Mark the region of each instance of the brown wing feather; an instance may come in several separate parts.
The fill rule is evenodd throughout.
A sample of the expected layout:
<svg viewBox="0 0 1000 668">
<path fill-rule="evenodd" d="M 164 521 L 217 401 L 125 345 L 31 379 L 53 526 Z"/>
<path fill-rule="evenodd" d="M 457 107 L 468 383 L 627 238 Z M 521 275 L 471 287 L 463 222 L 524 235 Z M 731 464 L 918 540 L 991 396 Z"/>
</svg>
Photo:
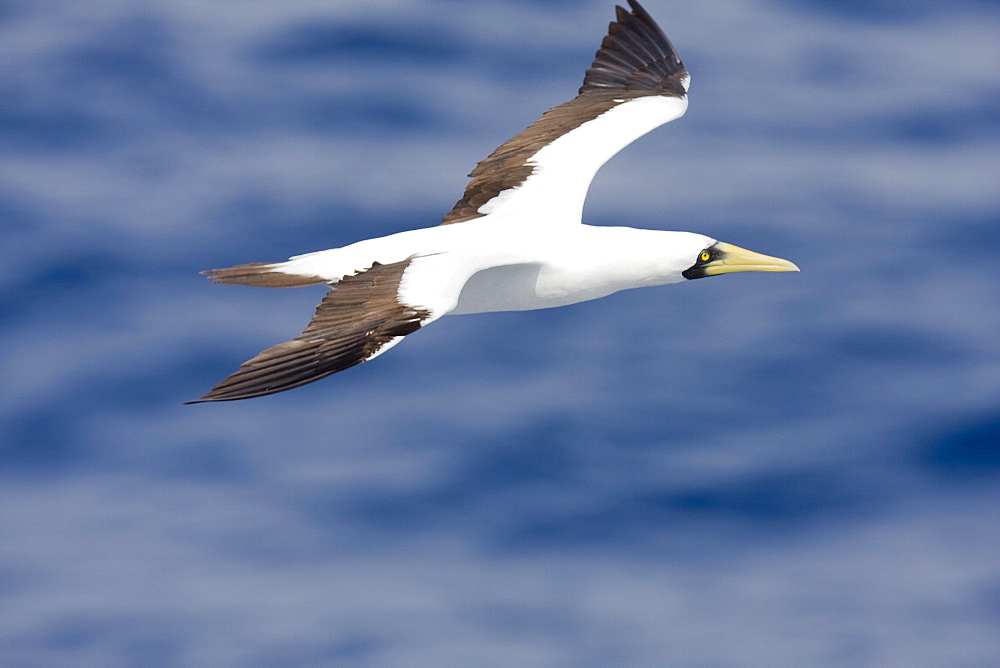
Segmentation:
<svg viewBox="0 0 1000 668">
<path fill-rule="evenodd" d="M 478 209 L 502 192 L 520 185 L 532 174 L 533 165 L 528 162 L 529 158 L 557 138 L 616 106 L 622 98 L 620 93 L 594 91 L 582 94 L 572 100 L 547 111 L 542 117 L 526 130 L 502 145 L 480 163 L 469 175 L 472 179 L 466 189 L 464 196 L 444 218 L 442 224 L 449 224 L 463 222 L 483 216 Z"/>
<path fill-rule="evenodd" d="M 650 95 L 682 97 L 687 93 L 682 82 L 687 73 L 674 48 L 658 26 L 637 1 L 629 0 L 632 12 L 616 6 L 617 16 L 595 57 L 577 97 L 548 111 L 537 121 L 522 132 L 496 149 L 469 174 L 471 179 L 462 198 L 444 218 L 442 224 L 460 223 L 484 216 L 478 209 L 504 191 L 519 186 L 532 174 L 533 166 L 528 161 L 536 153 L 554 140 L 627 100 Z"/>
<path fill-rule="evenodd" d="M 239 369 L 199 399 L 188 403 L 235 400 L 267 395 L 301 386 L 366 361 L 392 340 L 416 331 L 430 315 L 428 311 L 407 306 L 398 300 L 399 283 L 410 259 L 386 265 L 376 263 L 368 270 L 344 278 L 329 291 L 319 305 L 312 320 L 299 337 L 267 349 L 241 365 Z"/>
</svg>

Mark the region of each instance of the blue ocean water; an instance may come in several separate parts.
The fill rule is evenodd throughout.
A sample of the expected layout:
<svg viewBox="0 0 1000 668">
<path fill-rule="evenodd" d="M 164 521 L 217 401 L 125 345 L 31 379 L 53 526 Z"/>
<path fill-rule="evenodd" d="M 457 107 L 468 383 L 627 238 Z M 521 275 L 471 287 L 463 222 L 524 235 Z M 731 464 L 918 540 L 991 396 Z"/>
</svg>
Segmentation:
<svg viewBox="0 0 1000 668">
<path fill-rule="evenodd" d="M 340 2 L 0 3 L 0 321 L 3 339 L 0 443 L 0 663 L 15 665 L 929 665 L 992 665 L 1000 654 L 1000 426 L 999 191 L 1000 9 L 995 2 L 645 2 L 685 58 L 694 78 L 689 115 L 639 140 L 600 171 L 587 202 L 587 223 L 695 231 L 798 263 L 800 275 L 741 275 L 626 293 L 558 310 L 445 318 L 370 364 L 285 394 L 232 404 L 184 406 L 261 349 L 299 333 L 323 290 L 262 290 L 209 284 L 199 270 L 269 260 L 435 223 L 461 194 L 467 172 L 495 146 L 574 93 L 613 13 L 605 2 L 384 0 L 361 5 Z"/>
</svg>

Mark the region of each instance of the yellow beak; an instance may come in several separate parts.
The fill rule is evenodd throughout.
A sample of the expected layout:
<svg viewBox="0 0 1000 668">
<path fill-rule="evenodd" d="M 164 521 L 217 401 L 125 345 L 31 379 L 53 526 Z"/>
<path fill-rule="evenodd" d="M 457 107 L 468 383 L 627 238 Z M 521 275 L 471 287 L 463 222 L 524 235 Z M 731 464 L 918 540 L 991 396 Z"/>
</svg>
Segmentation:
<svg viewBox="0 0 1000 668">
<path fill-rule="evenodd" d="M 757 271 L 779 272 L 784 271 L 799 271 L 798 267 L 792 262 L 779 258 L 756 253 L 724 242 L 716 242 L 715 247 L 722 253 L 719 257 L 703 266 L 702 271 L 704 276 L 710 276 L 736 272 Z"/>
</svg>

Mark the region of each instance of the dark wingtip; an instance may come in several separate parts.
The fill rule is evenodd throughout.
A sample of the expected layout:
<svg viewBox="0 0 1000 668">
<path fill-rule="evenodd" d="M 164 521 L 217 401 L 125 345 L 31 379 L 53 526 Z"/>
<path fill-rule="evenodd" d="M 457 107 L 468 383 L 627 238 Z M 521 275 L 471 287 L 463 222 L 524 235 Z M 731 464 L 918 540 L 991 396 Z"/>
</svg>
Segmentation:
<svg viewBox="0 0 1000 668">
<path fill-rule="evenodd" d="M 214 403 L 228 401 L 233 401 L 264 396 L 273 392 L 266 392 L 234 396 L 216 395 L 213 391 L 199 398 L 183 402 L 183 405 L 193 405 L 203 403 Z"/>
<path fill-rule="evenodd" d="M 207 394 L 195 400 L 184 401 L 182 405 L 191 405 L 213 401 L 217 401 L 217 399 L 212 399 L 209 394 Z"/>
<path fill-rule="evenodd" d="M 629 0 L 630 11 L 620 6 L 615 6 L 616 20 L 610 24 L 607 35 L 602 42 L 586 75 L 579 93 L 594 90 L 650 91 L 648 93 L 681 97 L 687 93 L 682 79 L 688 74 L 675 48 L 649 13 L 636 0 Z"/>
<path fill-rule="evenodd" d="M 633 12 L 646 14 L 648 17 L 648 12 L 644 9 L 640 3 L 635 0 L 627 0 L 628 3 Z"/>
<path fill-rule="evenodd" d="M 298 387 L 314 380 L 318 380 L 322 376 L 301 382 L 273 388 L 267 386 L 249 390 L 230 387 L 231 381 L 243 371 L 243 366 L 241 370 L 232 374 L 206 394 L 196 399 L 183 402 L 183 406 L 204 403 L 212 403 L 243 400 L 265 396 L 281 392 Z"/>
<path fill-rule="evenodd" d="M 225 399 L 213 396 L 214 390 L 196 399 L 192 400 L 184 401 L 182 405 L 192 405 L 202 403 L 221 401 L 222 400 L 227 400 Z"/>
</svg>

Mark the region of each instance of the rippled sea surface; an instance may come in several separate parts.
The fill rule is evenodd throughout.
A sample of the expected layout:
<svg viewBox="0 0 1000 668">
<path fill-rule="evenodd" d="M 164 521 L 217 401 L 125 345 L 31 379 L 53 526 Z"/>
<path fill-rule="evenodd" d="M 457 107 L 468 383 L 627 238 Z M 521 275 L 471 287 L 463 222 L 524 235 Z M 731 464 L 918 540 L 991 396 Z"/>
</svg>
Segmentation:
<svg viewBox="0 0 1000 668">
<path fill-rule="evenodd" d="M 460 195 L 473 164 L 548 108 L 573 96 L 613 13 L 611 2 L 404 0 L 7 2 L 0 2 L 0 652 L 4 665 L 425 666 L 796 665 L 981 666 L 1000 657 L 1000 122 L 1000 5 L 996 2 L 646 0 L 693 74 L 689 114 L 629 146 L 597 175 L 585 213 L 587 223 L 690 230 L 797 262 L 801 274 L 747 274 L 632 292 L 558 310 L 445 318 L 376 361 L 299 390 L 252 401 L 184 407 L 254 353 L 301 331 L 323 291 L 212 286 L 198 271 L 248 261 L 268 261 L 436 223 Z"/>
</svg>

